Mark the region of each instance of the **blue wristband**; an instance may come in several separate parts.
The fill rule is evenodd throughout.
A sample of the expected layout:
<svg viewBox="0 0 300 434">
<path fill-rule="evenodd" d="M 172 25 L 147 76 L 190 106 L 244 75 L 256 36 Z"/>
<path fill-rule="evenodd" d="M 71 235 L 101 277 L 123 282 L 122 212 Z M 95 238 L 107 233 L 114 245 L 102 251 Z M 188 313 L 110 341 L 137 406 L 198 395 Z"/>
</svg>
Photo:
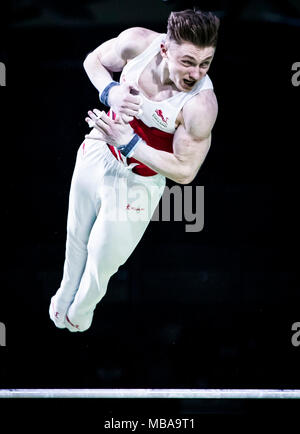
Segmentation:
<svg viewBox="0 0 300 434">
<path fill-rule="evenodd" d="M 105 105 L 108 106 L 109 106 L 108 101 L 108 97 L 110 89 L 114 86 L 119 85 L 120 85 L 120 83 L 115 81 L 113 81 L 109 83 L 102 92 L 103 93 L 99 94 L 100 102 Z"/>
<path fill-rule="evenodd" d="M 122 145 L 118 147 L 118 150 L 127 158 L 131 157 L 133 155 L 134 151 L 134 149 L 138 143 L 141 139 L 141 137 L 137 134 L 135 134 L 133 138 L 131 140 L 127 145 Z"/>
</svg>

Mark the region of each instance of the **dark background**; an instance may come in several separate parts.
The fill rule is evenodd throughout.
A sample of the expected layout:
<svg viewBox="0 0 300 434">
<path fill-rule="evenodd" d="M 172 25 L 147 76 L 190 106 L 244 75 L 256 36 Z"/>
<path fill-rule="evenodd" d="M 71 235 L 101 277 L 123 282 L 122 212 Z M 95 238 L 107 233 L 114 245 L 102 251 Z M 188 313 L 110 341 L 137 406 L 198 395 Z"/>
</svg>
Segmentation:
<svg viewBox="0 0 300 434">
<path fill-rule="evenodd" d="M 298 159 L 299 88 L 291 84 L 292 64 L 299 61 L 300 9 L 297 1 L 244 1 L 238 3 L 229 1 L 194 2 L 172 1 L 55 1 L 13 0 L 1 27 L 1 59 L 7 66 L 7 86 L 0 88 L 1 107 L 2 201 L 1 322 L 6 323 L 7 347 L 0 347 L 0 388 L 120 388 L 300 388 L 299 364 L 300 348 L 292 345 L 292 323 L 300 321 L 298 268 L 299 264 Z M 219 103 L 219 114 L 213 133 L 213 143 L 205 163 L 192 185 L 203 185 L 205 189 L 205 227 L 200 233 L 185 233 L 184 222 L 152 222 L 140 244 L 127 262 L 111 280 L 107 295 L 97 307 L 92 327 L 82 334 L 56 329 L 48 317 L 49 300 L 60 284 L 64 256 L 68 195 L 77 149 L 88 130 L 84 121 L 87 110 L 96 107 L 101 108 L 97 95 L 82 66 L 85 56 L 97 46 L 130 26 L 143 26 L 165 33 L 167 18 L 171 10 L 181 10 L 194 5 L 215 12 L 221 19 L 219 43 L 210 74 Z M 237 414 L 272 411 L 278 403 L 252 404 L 238 401 L 204 402 L 199 408 L 197 402 L 182 401 L 174 403 L 168 402 L 170 413 Z M 158 413 L 161 404 L 152 402 Z M 126 409 L 124 402 L 118 408 Z"/>
</svg>

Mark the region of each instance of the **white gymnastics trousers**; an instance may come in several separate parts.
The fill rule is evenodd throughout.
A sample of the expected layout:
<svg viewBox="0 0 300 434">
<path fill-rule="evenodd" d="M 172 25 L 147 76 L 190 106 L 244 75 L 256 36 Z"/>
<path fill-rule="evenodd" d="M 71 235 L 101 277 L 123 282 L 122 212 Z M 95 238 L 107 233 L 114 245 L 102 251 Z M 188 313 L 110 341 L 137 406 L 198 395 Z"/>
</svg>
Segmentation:
<svg viewBox="0 0 300 434">
<path fill-rule="evenodd" d="M 165 177 L 159 174 L 153 176 L 145 177 L 133 173 L 131 167 L 116 159 L 109 149 L 106 143 L 99 140 L 86 139 L 79 148 L 71 184 L 67 225 L 67 234 L 65 258 L 63 276 L 60 287 L 52 298 L 50 308 L 50 317 L 59 328 L 67 328 L 71 331 L 84 331 L 90 327 L 95 307 L 105 294 L 110 277 L 124 264 L 135 248 L 143 235 L 149 223 L 163 193 L 165 185 Z"/>
</svg>

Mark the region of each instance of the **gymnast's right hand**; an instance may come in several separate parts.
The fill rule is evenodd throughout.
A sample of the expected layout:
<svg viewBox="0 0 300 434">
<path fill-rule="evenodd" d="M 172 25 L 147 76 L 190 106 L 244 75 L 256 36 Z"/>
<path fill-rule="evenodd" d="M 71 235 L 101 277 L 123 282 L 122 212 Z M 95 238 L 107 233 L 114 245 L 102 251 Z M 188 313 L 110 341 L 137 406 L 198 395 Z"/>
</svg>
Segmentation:
<svg viewBox="0 0 300 434">
<path fill-rule="evenodd" d="M 134 117 L 139 117 L 142 113 L 141 106 L 142 100 L 140 95 L 138 89 L 132 85 L 128 83 L 123 83 L 118 86 L 112 87 L 109 92 L 108 102 L 113 111 L 119 115 L 124 123 L 128 123 L 132 121 Z"/>
</svg>

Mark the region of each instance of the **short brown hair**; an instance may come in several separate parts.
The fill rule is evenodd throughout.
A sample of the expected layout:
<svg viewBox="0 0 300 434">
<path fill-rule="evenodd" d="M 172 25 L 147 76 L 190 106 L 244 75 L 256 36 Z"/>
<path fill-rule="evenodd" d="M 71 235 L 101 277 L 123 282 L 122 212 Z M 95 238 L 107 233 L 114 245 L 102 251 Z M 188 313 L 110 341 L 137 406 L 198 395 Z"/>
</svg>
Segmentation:
<svg viewBox="0 0 300 434">
<path fill-rule="evenodd" d="M 168 19 L 167 34 L 170 39 L 175 41 L 179 44 L 183 42 L 183 41 L 190 42 L 200 47 L 216 47 L 220 22 L 219 18 L 210 12 L 203 12 L 195 8 L 193 9 L 189 9 L 177 12 L 171 12 Z"/>
</svg>

